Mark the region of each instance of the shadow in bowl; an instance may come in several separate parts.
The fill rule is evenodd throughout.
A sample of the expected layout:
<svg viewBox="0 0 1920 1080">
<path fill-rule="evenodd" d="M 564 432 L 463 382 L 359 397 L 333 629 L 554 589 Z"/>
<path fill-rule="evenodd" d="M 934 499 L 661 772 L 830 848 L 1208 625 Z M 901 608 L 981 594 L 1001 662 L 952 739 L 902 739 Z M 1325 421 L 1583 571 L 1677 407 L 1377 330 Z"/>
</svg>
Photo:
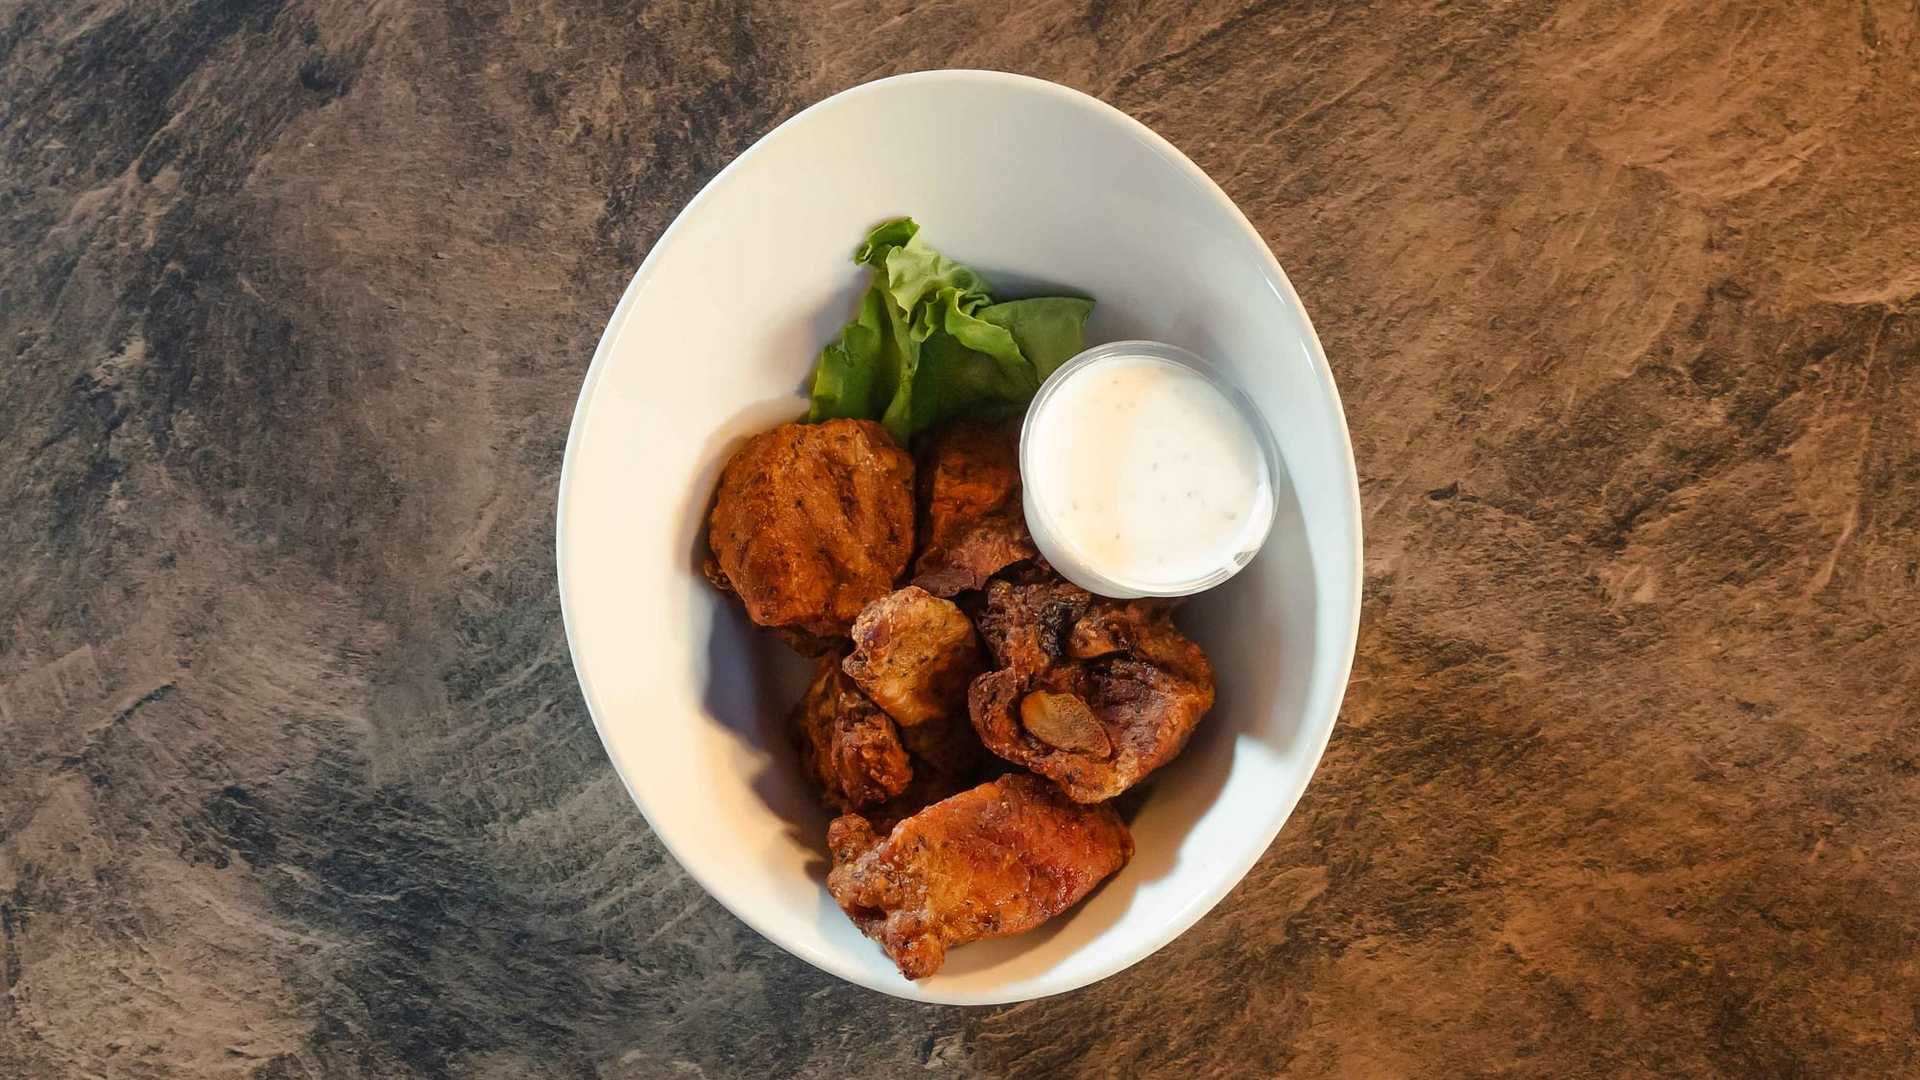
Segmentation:
<svg viewBox="0 0 1920 1080">
<path fill-rule="evenodd" d="M 702 698 L 704 712 L 763 760 L 748 784 L 764 804 L 789 826 L 790 837 L 811 850 L 823 849 L 828 814 L 804 783 L 788 717 L 807 686 L 811 663 L 751 621 L 742 606 L 706 582 L 701 567 L 708 553 L 706 518 L 721 469 L 748 437 L 797 417 L 791 397 L 758 403 L 736 414 L 708 443 L 702 453 L 703 469 L 682 512 L 682 534 L 691 538 L 687 569 L 693 594 L 708 596 Z M 821 860 L 818 878 L 824 882 L 825 864 Z"/>
<path fill-rule="evenodd" d="M 957 257 L 963 264 L 972 266 L 985 278 L 994 301 L 1000 302 L 1039 297 L 1088 297 L 1088 291 L 1082 287 L 1048 278 L 1044 278 L 967 262 L 965 258 Z M 1096 343 L 1090 339 L 1088 345 Z"/>
<path fill-rule="evenodd" d="M 1233 728 L 1277 755 L 1297 751 L 1315 653 L 1314 620 L 1321 606 L 1316 575 L 1309 570 L 1289 577 L 1282 574 L 1281 561 L 1303 560 L 1310 565 L 1316 555 L 1305 542 L 1306 520 L 1288 471 L 1283 467 L 1275 485 L 1277 512 L 1269 543 L 1235 578 L 1192 599 L 1177 618 L 1184 631 L 1205 650 L 1216 670 L 1216 700 L 1211 716 L 1236 718 Z M 1222 724 L 1203 724 L 1175 769 L 1191 757 L 1206 757 L 1207 740 L 1219 737 Z M 1269 576 L 1294 582 L 1286 593 L 1262 585 Z M 1264 721 L 1275 716 L 1290 717 L 1292 722 L 1278 728 Z"/>
<path fill-rule="evenodd" d="M 753 625 L 738 604 L 719 604 L 709 627 L 704 704 L 707 713 L 750 749 L 760 752 L 764 762 L 748 782 L 752 790 L 790 829 L 790 835 L 810 847 L 822 846 L 829 816 L 801 779 L 801 766 L 789 719 L 807 684 L 807 662 L 763 630 Z"/>
</svg>

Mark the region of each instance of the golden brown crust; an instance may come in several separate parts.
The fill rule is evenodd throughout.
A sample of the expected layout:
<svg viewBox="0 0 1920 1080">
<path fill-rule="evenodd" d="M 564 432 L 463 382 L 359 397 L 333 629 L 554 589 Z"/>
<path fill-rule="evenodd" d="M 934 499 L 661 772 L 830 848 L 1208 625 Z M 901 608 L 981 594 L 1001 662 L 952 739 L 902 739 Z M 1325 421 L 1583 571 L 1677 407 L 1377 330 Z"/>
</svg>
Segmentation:
<svg viewBox="0 0 1920 1080">
<path fill-rule="evenodd" d="M 863 696 L 841 670 L 839 654 L 821 657 L 807 693 L 795 710 L 793 720 L 804 769 L 819 785 L 823 801 L 837 810 L 877 807 L 907 790 L 914 775 L 908 752 L 893 721 Z"/>
<path fill-rule="evenodd" d="M 978 623 L 1002 667 L 975 680 L 968 695 L 973 722 L 983 744 L 996 755 L 1055 781 L 1077 802 L 1100 802 L 1120 794 L 1180 753 L 1214 699 L 1212 668 L 1200 648 L 1171 625 L 1171 607 L 1161 602 L 1100 600 L 1068 584 L 1020 586 L 994 581 Z M 1031 731 L 1023 723 L 1023 704 L 1032 694 L 1067 695 L 1086 705 L 1101 732 L 1098 738 L 1083 730 L 1064 740 L 1059 732 Z"/>
<path fill-rule="evenodd" d="M 754 623 L 785 630 L 789 640 L 814 652 L 819 639 L 843 638 L 863 606 L 890 591 L 905 570 L 913 545 L 913 462 L 877 422 L 835 419 L 821 424 L 785 424 L 752 438 L 729 460 L 721 476 L 708 526 L 713 559 L 706 575 L 739 596 Z"/>
<path fill-rule="evenodd" d="M 863 811 L 883 829 L 936 802 L 978 783 L 985 765 L 998 760 L 984 750 L 972 724 L 966 695 L 972 679 L 984 668 L 986 657 L 971 622 L 956 605 L 910 586 L 870 604 L 853 626 L 855 650 L 842 661 L 842 671 L 870 698 L 893 716 L 913 769 L 910 783 L 886 802 Z"/>
<path fill-rule="evenodd" d="M 1109 805 L 1088 806 L 1069 801 L 1053 784 L 1015 772 L 942 801 L 899 823 L 883 839 L 862 816 L 843 816 L 830 826 L 829 845 L 834 862 L 827 886 L 844 911 L 869 936 L 878 941 L 906 977 L 920 980 L 938 972 L 949 948 L 972 941 L 1024 932 L 1069 909 L 1130 859 L 1134 846 L 1125 825 Z"/>
<path fill-rule="evenodd" d="M 907 751 L 913 774 L 905 789 L 884 803 L 860 811 L 882 834 L 892 829 L 896 824 L 931 805 L 967 789 L 1009 768 L 1005 762 L 986 751 L 965 713 L 948 719 L 899 729 L 900 738 Z"/>
<path fill-rule="evenodd" d="M 910 727 L 966 715 L 967 689 L 973 678 L 985 670 L 984 656 L 971 621 L 953 602 L 933 596 L 917 586 L 909 586 L 882 597 L 866 607 L 852 625 L 853 650 L 844 663 L 844 669 L 869 696 L 903 726 Z"/>
<path fill-rule="evenodd" d="M 1039 557 L 1024 520 L 1018 458 L 1019 418 L 993 424 L 958 422 L 943 427 L 931 437 L 920 464 L 920 508 L 921 551 L 915 563 L 913 583 L 940 597 L 951 597 L 965 590 L 982 588 L 994 574 L 1016 564 Z"/>
</svg>

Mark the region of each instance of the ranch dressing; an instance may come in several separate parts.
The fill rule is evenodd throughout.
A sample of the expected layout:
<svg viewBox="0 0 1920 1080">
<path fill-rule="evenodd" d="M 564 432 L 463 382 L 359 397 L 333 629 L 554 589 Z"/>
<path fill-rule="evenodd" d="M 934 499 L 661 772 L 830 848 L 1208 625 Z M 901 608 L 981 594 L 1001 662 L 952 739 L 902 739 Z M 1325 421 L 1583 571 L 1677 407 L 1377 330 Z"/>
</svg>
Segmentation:
<svg viewBox="0 0 1920 1080">
<path fill-rule="evenodd" d="M 1251 559 L 1271 528 L 1275 508 L 1271 438 L 1252 406 L 1189 353 L 1152 342 L 1122 342 L 1090 350 L 1057 371 L 1033 402 L 1023 433 L 1021 459 L 1028 525 L 1041 551 L 1062 575 L 1098 594 L 1118 597 L 1183 595 L 1217 585 Z"/>
</svg>

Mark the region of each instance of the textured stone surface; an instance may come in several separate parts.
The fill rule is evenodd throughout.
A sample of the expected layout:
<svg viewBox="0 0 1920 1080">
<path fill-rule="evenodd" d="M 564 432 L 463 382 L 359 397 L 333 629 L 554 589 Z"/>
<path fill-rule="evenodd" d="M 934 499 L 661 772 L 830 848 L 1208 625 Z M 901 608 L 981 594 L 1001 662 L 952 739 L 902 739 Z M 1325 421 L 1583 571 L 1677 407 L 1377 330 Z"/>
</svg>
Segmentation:
<svg viewBox="0 0 1920 1080">
<path fill-rule="evenodd" d="M 1920 1060 L 1920 152 L 1920 10 L 1907 0 L 1380 3 L 627 3 L 620 0 L 0 0 L 0 1076 L 1260 1075 L 1914 1075 Z M 620 792 L 573 687 L 551 580 L 550 502 L 571 404 L 595 338 L 633 266 L 697 185 L 784 115 L 846 84 L 929 65 L 1011 67 L 1087 88 L 1152 123 L 1216 176 L 1268 237 L 1322 329 L 1352 420 L 1370 537 L 1366 616 L 1352 691 L 1319 778 L 1257 871 L 1189 935 L 1131 971 L 1067 998 L 973 1012 L 913 1006 L 840 985 L 755 938 L 677 871 Z"/>
</svg>

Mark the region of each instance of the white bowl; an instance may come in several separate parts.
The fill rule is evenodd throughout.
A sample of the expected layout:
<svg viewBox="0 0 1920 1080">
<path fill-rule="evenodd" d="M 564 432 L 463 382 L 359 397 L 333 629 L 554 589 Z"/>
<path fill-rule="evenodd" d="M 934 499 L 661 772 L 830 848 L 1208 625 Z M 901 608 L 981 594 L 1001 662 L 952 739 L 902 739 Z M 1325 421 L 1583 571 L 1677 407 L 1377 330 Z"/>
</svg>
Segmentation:
<svg viewBox="0 0 1920 1080">
<path fill-rule="evenodd" d="M 997 72 L 937 71 L 886 79 L 840 93 L 781 124 L 716 176 L 654 245 L 610 320 L 581 390 L 560 481 L 557 553 L 565 626 L 583 692 L 610 758 L 654 832 L 690 874 L 735 915 L 788 951 L 841 978 L 900 997 L 947 1003 L 1005 1003 L 1071 990 L 1126 968 L 1169 942 L 1219 902 L 1268 847 L 1305 788 L 1331 731 L 1352 661 L 1361 590 L 1361 523 L 1351 447 L 1329 367 L 1297 296 L 1255 229 L 1203 171 L 1145 126 L 1097 100 L 1055 84 Z M 1033 933 L 956 948 L 937 977 L 910 983 L 840 912 L 825 889 L 824 814 L 797 772 L 786 715 L 803 688 L 805 667 L 698 574 L 704 517 L 721 465 L 746 436 L 799 415 L 812 360 L 850 314 L 865 275 L 848 256 L 872 224 L 903 213 L 916 217 L 933 246 L 984 273 L 1001 297 L 1074 290 L 1097 298 L 1088 341 L 1141 338 L 1177 343 L 1211 359 L 1243 388 L 1269 419 L 1284 462 L 1280 515 L 1265 550 L 1231 582 L 1190 602 L 1181 620 L 1216 665 L 1219 701 L 1179 760 L 1157 773 L 1132 824 L 1137 856 L 1083 904 Z"/>
</svg>

